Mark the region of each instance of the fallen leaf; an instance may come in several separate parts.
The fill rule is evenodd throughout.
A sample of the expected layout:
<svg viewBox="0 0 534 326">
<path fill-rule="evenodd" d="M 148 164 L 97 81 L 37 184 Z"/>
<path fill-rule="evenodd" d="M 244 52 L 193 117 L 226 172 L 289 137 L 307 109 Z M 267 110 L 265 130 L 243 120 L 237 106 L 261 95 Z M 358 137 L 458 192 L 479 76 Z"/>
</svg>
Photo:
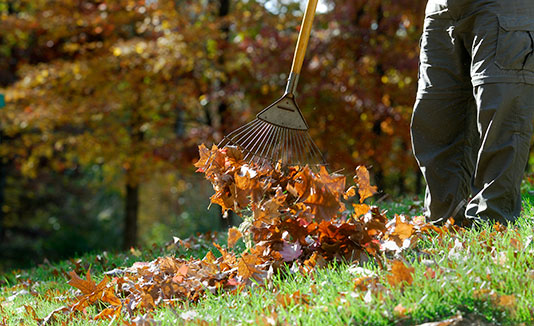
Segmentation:
<svg viewBox="0 0 534 326">
<path fill-rule="evenodd" d="M 394 287 L 407 285 L 411 285 L 413 282 L 413 278 L 412 274 L 414 273 L 414 267 L 408 267 L 400 260 L 394 260 L 392 264 L 391 270 L 387 278 L 389 284 Z"/>
<path fill-rule="evenodd" d="M 258 259 L 256 256 L 249 254 L 245 254 L 240 258 L 238 260 L 238 275 L 242 277 L 244 279 L 248 279 L 253 276 L 254 273 L 260 273 L 260 272 L 256 267 L 257 262 L 258 264 Z"/>
<path fill-rule="evenodd" d="M 406 223 L 402 221 L 400 216 L 396 215 L 395 229 L 394 230 L 391 235 L 393 236 L 397 236 L 400 240 L 401 242 L 411 237 L 414 233 L 414 227 L 412 224 Z"/>
<path fill-rule="evenodd" d="M 228 230 L 228 248 L 233 248 L 238 240 L 242 238 L 243 235 L 237 228 L 233 227 Z"/>
<path fill-rule="evenodd" d="M 285 242 L 282 248 L 279 252 L 281 254 L 283 261 L 288 262 L 293 261 L 299 258 L 302 253 L 301 244 L 297 243 L 292 244 Z"/>
<path fill-rule="evenodd" d="M 77 288 L 85 295 L 93 293 L 96 289 L 96 285 L 94 281 L 91 279 L 90 270 L 88 270 L 86 274 L 86 280 L 81 279 L 77 274 L 75 271 L 71 271 L 70 270 L 69 275 L 71 278 L 67 283 L 72 286 Z"/>
</svg>

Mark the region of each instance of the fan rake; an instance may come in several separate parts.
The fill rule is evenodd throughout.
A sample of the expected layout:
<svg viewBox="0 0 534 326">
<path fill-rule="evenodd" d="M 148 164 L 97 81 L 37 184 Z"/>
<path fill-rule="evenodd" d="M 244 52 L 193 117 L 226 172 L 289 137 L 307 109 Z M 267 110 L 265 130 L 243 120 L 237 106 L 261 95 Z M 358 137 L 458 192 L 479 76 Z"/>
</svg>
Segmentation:
<svg viewBox="0 0 534 326">
<path fill-rule="evenodd" d="M 280 163 L 284 165 L 321 165 L 325 164 L 324 158 L 308 132 L 309 128 L 295 99 L 295 93 L 307 46 L 318 0 L 309 0 L 301 26 L 291 69 L 284 95 L 272 104 L 257 114 L 256 119 L 226 135 L 217 147 L 236 146 L 244 153 L 244 160 L 262 165 L 267 164 Z"/>
</svg>

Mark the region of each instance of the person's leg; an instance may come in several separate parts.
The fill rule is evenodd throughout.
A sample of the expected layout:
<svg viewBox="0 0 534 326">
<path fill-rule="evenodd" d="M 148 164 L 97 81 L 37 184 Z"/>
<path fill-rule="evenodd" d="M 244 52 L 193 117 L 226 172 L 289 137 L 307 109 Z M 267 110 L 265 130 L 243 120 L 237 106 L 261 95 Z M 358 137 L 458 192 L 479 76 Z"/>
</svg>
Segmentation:
<svg viewBox="0 0 534 326">
<path fill-rule="evenodd" d="M 503 223 L 514 221 L 521 211 L 520 185 L 528 157 L 530 138 L 532 134 L 532 119 L 534 108 L 534 0 L 470 0 L 465 2 L 464 12 L 456 27 L 472 59 L 470 72 L 477 109 L 477 123 L 479 148 L 473 182 L 473 197 L 468 204 L 465 213 L 468 220 L 491 220 Z"/>
<path fill-rule="evenodd" d="M 534 85 L 519 83 L 493 83 L 478 86 L 474 89 L 478 112 L 478 125 L 481 143 L 474 180 L 475 195 L 468 205 L 466 211 L 466 217 L 474 220 L 478 219 L 498 221 L 504 224 L 515 220 L 520 214 L 521 206 L 520 186 L 528 158 L 530 141 L 532 133 L 532 122 L 534 111 Z"/>
<path fill-rule="evenodd" d="M 425 215 L 432 221 L 443 221 L 453 216 L 457 221 L 463 220 L 465 205 L 471 190 L 471 182 L 474 166 L 476 147 L 472 142 L 476 135 L 476 108 L 473 97 L 469 72 L 470 60 L 469 55 L 462 42 L 456 39 L 455 30 L 456 23 L 448 9 L 436 1 L 431 0 L 428 4 L 421 44 L 419 87 L 411 124 L 412 145 L 415 156 L 427 184 L 425 196 Z"/>
</svg>

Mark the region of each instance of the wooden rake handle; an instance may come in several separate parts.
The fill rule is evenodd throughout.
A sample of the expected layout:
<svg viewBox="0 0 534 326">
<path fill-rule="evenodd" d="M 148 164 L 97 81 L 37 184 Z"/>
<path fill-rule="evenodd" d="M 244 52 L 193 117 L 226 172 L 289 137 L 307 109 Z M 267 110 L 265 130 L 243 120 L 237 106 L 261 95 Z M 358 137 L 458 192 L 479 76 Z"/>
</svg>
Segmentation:
<svg viewBox="0 0 534 326">
<path fill-rule="evenodd" d="M 306 9 L 301 26 L 298 38 L 295 52 L 291 69 L 291 74 L 300 74 L 304 59 L 309 39 L 317 5 L 318 0 L 309 0 Z"/>
</svg>

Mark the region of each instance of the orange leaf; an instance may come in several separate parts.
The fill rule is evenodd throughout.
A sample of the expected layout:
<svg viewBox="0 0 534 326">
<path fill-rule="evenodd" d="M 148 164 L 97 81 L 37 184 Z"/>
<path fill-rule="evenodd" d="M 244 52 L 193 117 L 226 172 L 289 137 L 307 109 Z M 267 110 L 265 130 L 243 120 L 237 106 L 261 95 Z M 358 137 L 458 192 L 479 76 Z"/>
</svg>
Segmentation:
<svg viewBox="0 0 534 326">
<path fill-rule="evenodd" d="M 395 260 L 392 265 L 391 271 L 387 278 L 389 284 L 393 286 L 403 286 L 404 284 L 411 285 L 413 282 L 413 278 L 412 274 L 414 273 L 414 267 L 407 267 L 403 262 L 399 260 Z"/>
<path fill-rule="evenodd" d="M 497 305 L 503 308 L 510 309 L 511 309 L 515 308 L 516 304 L 516 299 L 515 295 L 511 294 L 513 295 L 503 295 L 499 297 L 497 301 Z"/>
<path fill-rule="evenodd" d="M 413 235 L 414 231 L 414 227 L 412 224 L 406 223 L 401 220 L 400 216 L 397 215 L 396 218 L 395 229 L 393 233 L 392 231 L 392 235 L 397 236 L 399 237 L 401 241 L 405 241 L 404 240 L 409 238 Z"/>
<path fill-rule="evenodd" d="M 208 251 L 208 252 L 204 258 L 203 260 L 206 261 L 206 262 L 211 264 L 215 262 L 216 258 L 212 252 L 210 251 Z"/>
<path fill-rule="evenodd" d="M 233 227 L 228 230 L 228 246 L 229 248 L 233 248 L 238 240 L 242 238 L 243 235 L 237 228 Z"/>
<path fill-rule="evenodd" d="M 258 273 L 260 272 L 256 267 L 257 262 L 258 264 L 258 259 L 256 256 L 249 254 L 244 254 L 238 261 L 238 275 L 242 277 L 243 279 L 247 279 L 251 277 L 254 273 Z"/>
<path fill-rule="evenodd" d="M 107 288 L 103 293 L 102 297 L 101 298 L 102 301 L 110 304 L 114 306 L 121 306 L 122 304 L 121 300 L 115 295 L 112 288 Z"/>
<path fill-rule="evenodd" d="M 369 213 L 370 208 L 371 207 L 366 204 L 353 204 L 354 210 L 354 216 L 355 218 L 366 214 L 368 211 Z"/>
<path fill-rule="evenodd" d="M 119 316 L 122 309 L 122 306 L 118 305 L 120 306 L 114 306 L 107 308 L 103 310 L 93 318 L 96 320 L 103 319 L 110 319 L 115 318 Z"/>
<path fill-rule="evenodd" d="M 350 197 L 354 197 L 356 194 L 356 190 L 357 188 L 353 186 L 351 186 L 345 191 L 343 196 L 344 196 L 345 199 L 349 199 Z"/>
<path fill-rule="evenodd" d="M 404 307 L 400 302 L 393 310 L 395 314 L 399 317 L 404 317 L 408 311 L 408 309 Z"/>
<path fill-rule="evenodd" d="M 377 186 L 371 186 L 369 172 L 365 166 L 358 166 L 356 169 L 356 174 L 354 180 L 358 186 L 358 193 L 360 197 L 360 203 L 363 203 L 364 200 L 374 195 L 377 191 Z"/>
<path fill-rule="evenodd" d="M 86 276 L 87 280 L 84 280 L 79 277 L 75 271 L 71 271 L 70 270 L 69 275 L 71 278 L 67 283 L 72 286 L 76 287 L 77 288 L 85 295 L 91 294 L 92 293 L 96 290 L 96 286 L 95 282 L 91 279 L 90 270 L 88 270 Z"/>
<path fill-rule="evenodd" d="M 172 280 L 177 283 L 182 283 L 187 275 L 189 269 L 188 265 L 184 264 L 178 269 L 178 270 L 176 274 L 174 275 Z M 212 251 L 208 252 L 211 253 L 211 252 Z"/>
</svg>

